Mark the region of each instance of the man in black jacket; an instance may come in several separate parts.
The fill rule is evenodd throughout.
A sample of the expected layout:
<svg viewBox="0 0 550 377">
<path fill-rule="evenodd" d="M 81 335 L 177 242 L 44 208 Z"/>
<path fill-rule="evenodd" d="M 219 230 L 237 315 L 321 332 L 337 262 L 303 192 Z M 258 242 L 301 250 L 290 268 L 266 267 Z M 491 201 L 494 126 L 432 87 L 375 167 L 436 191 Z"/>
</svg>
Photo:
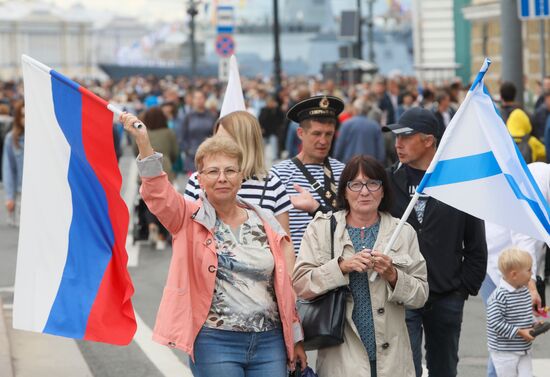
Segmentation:
<svg viewBox="0 0 550 377">
<path fill-rule="evenodd" d="M 422 337 L 425 333 L 426 361 L 430 376 L 447 377 L 457 376 L 458 350 L 464 303 L 469 295 L 476 295 L 486 274 L 487 252 L 483 221 L 447 205 L 433 198 L 426 196 L 419 199 L 407 220 L 417 231 L 420 250 L 426 260 L 430 293 L 428 301 L 422 309 L 407 310 L 406 317 L 417 377 L 422 375 Z M 395 148 L 400 161 L 388 169 L 389 180 L 396 198 L 391 214 L 396 217 L 402 217 L 417 187 L 436 152 L 437 141 L 441 136 L 437 120 L 431 111 L 420 108 L 413 108 L 404 113 L 397 124 L 387 126 L 382 130 L 393 132 L 396 136 Z"/>
</svg>

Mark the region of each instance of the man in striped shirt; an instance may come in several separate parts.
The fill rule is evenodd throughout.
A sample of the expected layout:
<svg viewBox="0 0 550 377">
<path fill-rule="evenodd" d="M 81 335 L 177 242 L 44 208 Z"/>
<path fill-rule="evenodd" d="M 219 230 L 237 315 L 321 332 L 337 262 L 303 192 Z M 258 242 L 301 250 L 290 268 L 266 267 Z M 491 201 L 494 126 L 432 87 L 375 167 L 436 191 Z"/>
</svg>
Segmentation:
<svg viewBox="0 0 550 377">
<path fill-rule="evenodd" d="M 298 123 L 297 136 L 302 142 L 302 151 L 294 158 L 282 161 L 272 167 L 271 172 L 280 178 L 290 196 L 294 208 L 289 209 L 290 234 L 297 254 L 304 232 L 316 211 L 327 212 L 336 209 L 336 196 L 337 186 L 344 164 L 329 157 L 329 153 L 336 128 L 337 117 L 344 107 L 343 101 L 336 97 L 330 96 L 315 96 L 302 101 L 293 106 L 287 113 L 287 118 Z M 307 190 L 311 194 L 307 196 Z"/>
<path fill-rule="evenodd" d="M 487 326 L 488 348 L 498 377 L 532 376 L 532 370 L 530 349 L 534 338 L 530 333 L 534 324 L 531 295 L 527 286 L 531 278 L 532 259 L 529 253 L 515 248 L 511 248 L 502 252 L 499 257 L 498 264 L 502 277 L 499 287 L 493 292 L 488 301 L 487 312 Z"/>
</svg>

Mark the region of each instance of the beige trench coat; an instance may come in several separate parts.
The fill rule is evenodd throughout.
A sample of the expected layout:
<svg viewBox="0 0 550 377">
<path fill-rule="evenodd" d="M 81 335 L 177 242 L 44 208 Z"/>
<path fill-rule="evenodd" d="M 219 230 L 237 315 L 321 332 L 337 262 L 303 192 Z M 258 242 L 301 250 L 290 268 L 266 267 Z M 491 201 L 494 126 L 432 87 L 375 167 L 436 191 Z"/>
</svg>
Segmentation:
<svg viewBox="0 0 550 377">
<path fill-rule="evenodd" d="M 398 277 L 395 289 L 379 277 L 369 286 L 371 298 L 377 349 L 377 377 L 415 376 L 409 339 L 405 319 L 405 308 L 419 308 L 423 306 L 428 297 L 427 269 L 425 261 L 419 250 L 416 233 L 410 225 L 406 223 L 389 253 L 398 272 Z M 330 260 L 330 214 L 318 213 L 308 227 L 303 238 L 293 275 L 293 285 L 297 295 L 305 299 L 312 299 L 337 287 L 349 284 L 349 276 L 342 273 L 338 265 L 338 256 L 349 258 L 355 253 L 352 242 L 345 228 L 347 211 L 339 211 L 334 214 L 338 223 L 334 235 L 334 258 Z M 370 365 L 367 353 L 352 319 L 353 300 L 350 294 L 346 308 L 346 321 L 344 333 L 344 341 L 342 345 L 319 350 L 316 368 L 319 377 L 361 377 L 370 376 Z M 374 250 L 383 251 L 398 223 L 398 219 L 392 217 L 386 213 L 381 213 L 380 227 Z"/>
</svg>

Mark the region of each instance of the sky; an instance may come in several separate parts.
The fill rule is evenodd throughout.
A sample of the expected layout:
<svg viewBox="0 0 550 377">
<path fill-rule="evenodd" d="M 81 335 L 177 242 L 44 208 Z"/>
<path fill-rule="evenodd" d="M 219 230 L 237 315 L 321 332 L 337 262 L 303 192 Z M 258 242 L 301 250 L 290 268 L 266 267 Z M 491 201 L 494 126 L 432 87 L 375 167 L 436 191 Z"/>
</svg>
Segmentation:
<svg viewBox="0 0 550 377">
<path fill-rule="evenodd" d="M 123 15 L 134 16 L 143 21 L 148 22 L 159 20 L 171 21 L 185 18 L 186 0 L 119 0 L 115 1 L 111 0 L 48 0 L 65 8 L 77 3 L 83 4 L 88 8 L 99 10 L 106 10 L 118 13 Z M 245 15 L 250 15 L 250 17 L 263 17 L 267 14 L 271 14 L 272 0 L 225 0 L 237 6 L 237 11 Z M 356 8 L 356 0 L 331 0 L 333 11 L 337 15 L 343 10 Z M 387 7 L 387 0 L 375 0 L 375 14 L 384 12 Z M 401 0 L 406 7 L 410 6 L 411 0 Z M 366 0 L 363 0 L 363 11 L 366 12 Z M 279 4 L 283 5 L 288 0 L 279 0 Z"/>
</svg>

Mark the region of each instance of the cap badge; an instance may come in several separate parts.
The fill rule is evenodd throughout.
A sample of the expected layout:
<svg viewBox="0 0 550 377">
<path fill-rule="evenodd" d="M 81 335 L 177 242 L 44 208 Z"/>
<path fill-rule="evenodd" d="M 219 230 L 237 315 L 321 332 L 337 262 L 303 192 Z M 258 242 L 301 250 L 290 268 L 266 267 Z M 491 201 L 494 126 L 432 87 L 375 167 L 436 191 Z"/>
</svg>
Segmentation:
<svg viewBox="0 0 550 377">
<path fill-rule="evenodd" d="M 329 101 L 327 97 L 325 96 L 324 96 L 319 103 L 319 106 L 324 109 L 328 108 L 329 106 Z"/>
</svg>

